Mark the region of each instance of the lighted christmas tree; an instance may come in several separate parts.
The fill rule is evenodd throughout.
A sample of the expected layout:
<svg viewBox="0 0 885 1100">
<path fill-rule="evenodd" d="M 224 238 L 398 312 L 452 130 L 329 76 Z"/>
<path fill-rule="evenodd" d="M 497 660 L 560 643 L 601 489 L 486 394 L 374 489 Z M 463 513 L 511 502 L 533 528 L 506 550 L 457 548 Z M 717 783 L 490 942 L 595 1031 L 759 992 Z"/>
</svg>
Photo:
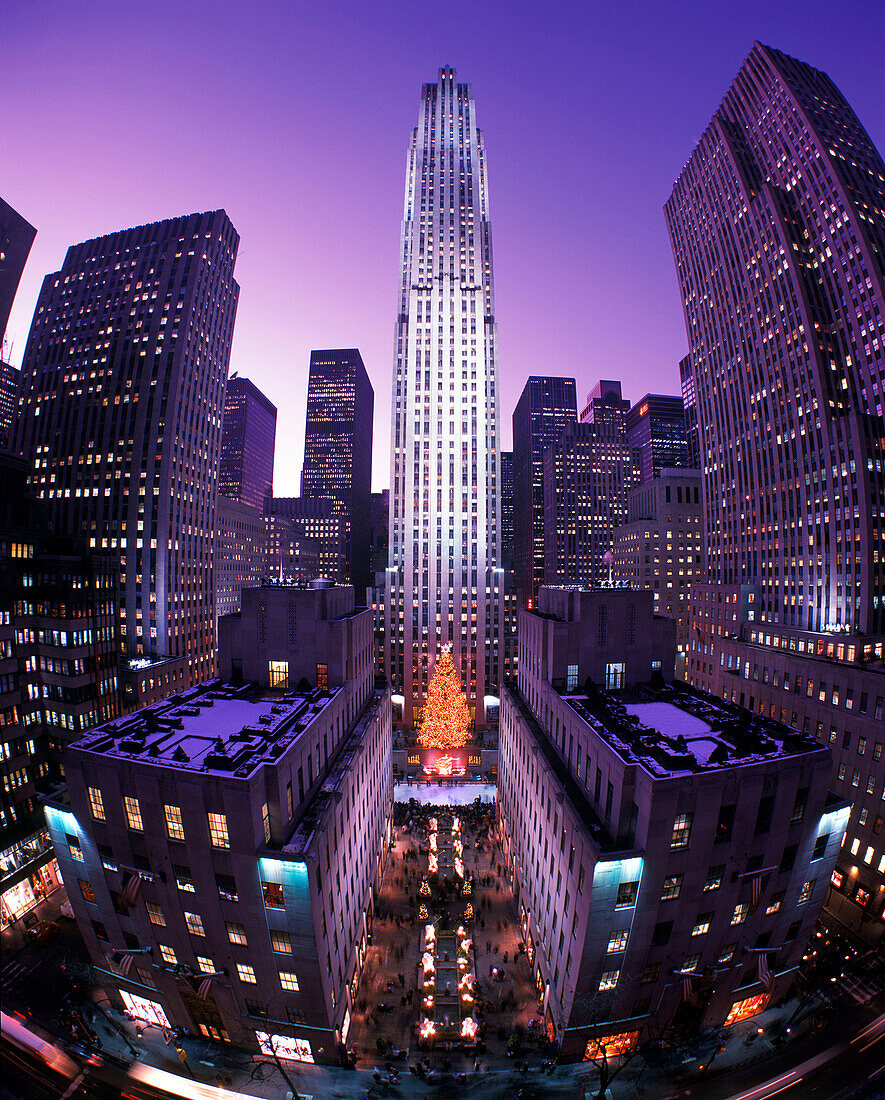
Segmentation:
<svg viewBox="0 0 885 1100">
<path fill-rule="evenodd" d="M 430 682 L 419 735 L 419 744 L 424 748 L 447 749 L 461 749 L 469 740 L 470 713 L 462 688 L 460 676 L 452 658 L 450 646 L 444 646 L 438 657 Z"/>
</svg>

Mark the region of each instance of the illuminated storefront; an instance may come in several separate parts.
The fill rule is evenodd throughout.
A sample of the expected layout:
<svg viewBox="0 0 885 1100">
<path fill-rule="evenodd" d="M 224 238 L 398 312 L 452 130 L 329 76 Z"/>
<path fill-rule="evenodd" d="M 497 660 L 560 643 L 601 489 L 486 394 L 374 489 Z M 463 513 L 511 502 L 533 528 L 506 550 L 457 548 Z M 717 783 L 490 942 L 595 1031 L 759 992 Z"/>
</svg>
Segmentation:
<svg viewBox="0 0 885 1100">
<path fill-rule="evenodd" d="M 0 918 L 4 927 L 21 917 L 61 883 L 57 862 L 52 856 L 52 844 L 48 829 L 43 829 L 30 837 L 4 850 L 0 855 L 0 869 L 3 875 L 2 892 L 0 899 Z M 37 865 L 40 859 L 46 860 L 41 866 Z"/>
<path fill-rule="evenodd" d="M 290 1060 L 313 1063 L 314 1059 L 309 1041 L 301 1038 L 268 1033 L 261 1031 L 255 1031 L 256 1036 L 261 1052 L 267 1055 Z"/>
<path fill-rule="evenodd" d="M 769 993 L 761 993 L 734 1003 L 725 1021 L 724 1027 L 753 1017 L 764 1011 L 768 1003 Z"/>
<path fill-rule="evenodd" d="M 624 1055 L 632 1051 L 637 1045 L 639 1034 L 637 1030 L 589 1040 L 584 1055 L 584 1060 L 600 1058 L 611 1058 Z"/>
<path fill-rule="evenodd" d="M 162 1006 L 158 1003 L 131 993 L 123 988 L 119 992 L 129 1014 L 135 1019 L 145 1023 L 171 1029 L 172 1026 Z"/>
</svg>

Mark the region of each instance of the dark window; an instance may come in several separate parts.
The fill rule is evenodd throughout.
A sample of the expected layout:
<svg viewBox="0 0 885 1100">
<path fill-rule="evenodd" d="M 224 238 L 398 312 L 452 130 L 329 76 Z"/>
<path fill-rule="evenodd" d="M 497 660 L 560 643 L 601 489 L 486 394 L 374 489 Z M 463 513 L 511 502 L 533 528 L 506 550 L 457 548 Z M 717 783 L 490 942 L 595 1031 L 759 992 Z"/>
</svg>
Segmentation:
<svg viewBox="0 0 885 1100">
<path fill-rule="evenodd" d="M 92 884 L 86 880 L 78 879 L 78 881 L 81 893 L 85 900 L 94 904 L 97 902 Z"/>
<path fill-rule="evenodd" d="M 245 1001 L 245 1007 L 249 1016 L 261 1018 L 266 1018 L 267 1014 L 267 1008 L 265 1004 L 247 998 Z"/>
<path fill-rule="evenodd" d="M 640 978 L 640 983 L 650 983 L 656 981 L 659 975 L 661 968 L 661 963 L 652 963 L 645 966 Z"/>
<path fill-rule="evenodd" d="M 238 902 L 238 894 L 236 881 L 234 877 L 220 874 L 216 874 L 215 879 L 219 895 L 222 900 L 234 902 Z"/>
<path fill-rule="evenodd" d="M 136 869 L 148 872 L 151 872 L 151 868 L 150 861 L 145 857 L 134 855 L 133 858 L 133 863 Z"/>
<path fill-rule="evenodd" d="M 830 834 L 826 833 L 827 834 L 821 834 L 816 840 L 812 854 L 812 861 L 820 858 L 824 855 Z"/>
<path fill-rule="evenodd" d="M 765 796 L 760 799 L 754 835 L 761 835 L 766 833 L 770 830 L 772 816 L 774 805 L 774 796 Z"/>
<path fill-rule="evenodd" d="M 635 902 L 639 885 L 638 881 L 632 881 L 628 882 L 622 882 L 619 884 L 616 902 L 616 908 L 627 907 L 632 906 Z"/>
<path fill-rule="evenodd" d="M 715 833 L 715 843 L 731 841 L 731 839 L 736 807 L 733 805 L 721 806 Z"/>
<path fill-rule="evenodd" d="M 673 927 L 673 920 L 656 924 L 651 942 L 651 946 L 658 946 L 665 945 L 669 942 Z"/>
<path fill-rule="evenodd" d="M 801 925 L 801 921 L 794 921 L 788 928 L 785 938 L 785 942 L 795 939 L 799 932 Z"/>
<path fill-rule="evenodd" d="M 780 871 L 791 870 L 794 865 L 798 847 L 796 843 L 788 846 L 784 849 L 780 865 Z"/>
<path fill-rule="evenodd" d="M 110 942 L 106 927 L 102 922 L 93 920 L 91 923 L 94 932 L 97 938 L 106 942 Z"/>
<path fill-rule="evenodd" d="M 797 822 L 803 820 L 809 791 L 808 787 L 798 789 L 791 817 L 791 823 Z"/>
</svg>

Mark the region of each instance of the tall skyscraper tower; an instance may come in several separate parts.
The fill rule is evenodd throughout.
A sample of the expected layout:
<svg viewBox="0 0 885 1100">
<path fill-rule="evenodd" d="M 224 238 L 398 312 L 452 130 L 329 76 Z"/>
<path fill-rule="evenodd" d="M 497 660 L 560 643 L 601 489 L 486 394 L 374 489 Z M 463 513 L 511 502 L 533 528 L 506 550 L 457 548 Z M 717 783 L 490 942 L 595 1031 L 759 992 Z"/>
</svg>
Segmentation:
<svg viewBox="0 0 885 1100">
<path fill-rule="evenodd" d="M 45 278 L 24 356 L 17 448 L 34 463 L 30 481 L 37 496 L 48 501 L 59 533 L 82 534 L 90 547 L 119 554 L 122 649 L 130 658 L 177 657 L 187 661 L 190 680 L 204 679 L 215 672 L 212 562 L 215 498 L 219 461 L 223 401 L 238 294 L 233 272 L 239 238 L 223 210 L 138 226 L 70 247 L 61 270 Z"/>
<path fill-rule="evenodd" d="M 545 580 L 544 553 L 544 450 L 561 437 L 565 428 L 577 422 L 576 384 L 573 378 L 531 376 L 527 380 L 512 417 L 513 442 L 514 580 L 521 606 L 535 608 L 539 585 Z"/>
<path fill-rule="evenodd" d="M 36 235 L 36 229 L 32 226 L 0 197 L 0 359 L 2 359 L 2 346 L 9 316 L 27 258 Z"/>
<path fill-rule="evenodd" d="M 272 490 L 277 409 L 261 391 L 248 379 L 235 374 L 228 379 L 225 394 L 218 490 L 225 497 L 257 509 L 263 509 L 268 493 Z"/>
<path fill-rule="evenodd" d="M 630 408 L 626 417 L 626 434 L 629 445 L 639 450 L 641 479 L 644 483 L 659 477 L 662 470 L 689 466 L 684 407 L 682 397 L 648 393 Z"/>
<path fill-rule="evenodd" d="M 302 498 L 328 498 L 332 503 L 332 514 L 343 520 L 343 563 L 332 580 L 354 584 L 357 606 L 366 606 L 366 590 L 372 579 L 370 566 L 371 476 L 373 432 L 374 392 L 358 349 L 311 351 L 307 401 L 304 462 L 302 473 Z"/>
<path fill-rule="evenodd" d="M 478 725 L 485 724 L 485 695 L 497 691 L 500 675 L 503 575 L 500 570 L 500 513 L 498 495 L 497 363 L 491 242 L 484 148 L 470 85 L 457 83 L 453 68 L 444 67 L 436 83 L 424 85 L 418 121 L 409 148 L 402 234 L 402 282 L 397 321 L 393 388 L 392 463 L 387 615 L 387 670 L 396 693 L 403 692 L 403 723 L 413 724 L 440 648 L 449 643 Z"/>
<path fill-rule="evenodd" d="M 885 848 L 882 825 L 885 616 L 885 427 L 883 423 L 885 352 L 885 165 L 859 121 L 829 76 L 772 48 L 756 43 L 683 170 L 665 207 L 684 307 L 701 442 L 705 540 L 709 584 L 692 588 L 691 639 L 686 676 L 693 683 L 816 734 L 834 750 L 833 787 L 853 803 L 831 902 L 844 901 L 843 919 L 855 920 L 859 906 L 880 930 L 885 896 Z"/>
</svg>

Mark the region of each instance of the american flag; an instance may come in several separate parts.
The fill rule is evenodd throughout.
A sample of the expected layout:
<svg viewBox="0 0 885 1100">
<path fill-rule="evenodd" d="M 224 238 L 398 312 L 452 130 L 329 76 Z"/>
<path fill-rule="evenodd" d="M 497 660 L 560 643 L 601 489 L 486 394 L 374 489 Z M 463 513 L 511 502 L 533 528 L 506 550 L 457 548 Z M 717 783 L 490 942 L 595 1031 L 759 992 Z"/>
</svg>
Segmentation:
<svg viewBox="0 0 885 1100">
<path fill-rule="evenodd" d="M 119 961 L 118 966 L 119 973 L 125 976 L 130 974 L 133 968 L 134 962 L 134 956 L 131 954 L 123 954 Z"/>
<path fill-rule="evenodd" d="M 210 995 L 212 983 L 214 979 L 214 974 L 203 979 L 198 986 L 197 993 L 198 998 L 205 1001 Z"/>
<path fill-rule="evenodd" d="M 767 952 L 762 952 L 758 955 L 757 964 L 757 972 L 758 980 L 769 994 L 772 992 L 774 985 L 774 978 L 769 968 L 767 958 L 768 960 Z"/>
<path fill-rule="evenodd" d="M 762 878 L 761 874 L 753 875 L 752 882 L 752 909 L 755 911 L 761 899 L 762 891 Z"/>
<path fill-rule="evenodd" d="M 128 910 L 134 907 L 140 894 L 142 883 L 141 875 L 133 873 L 126 882 L 119 896 L 119 904 L 122 909 Z"/>
<path fill-rule="evenodd" d="M 698 1005 L 700 1000 L 698 996 L 693 990 L 693 980 L 691 976 L 686 975 L 683 979 L 683 1000 L 692 1005 Z"/>
</svg>

